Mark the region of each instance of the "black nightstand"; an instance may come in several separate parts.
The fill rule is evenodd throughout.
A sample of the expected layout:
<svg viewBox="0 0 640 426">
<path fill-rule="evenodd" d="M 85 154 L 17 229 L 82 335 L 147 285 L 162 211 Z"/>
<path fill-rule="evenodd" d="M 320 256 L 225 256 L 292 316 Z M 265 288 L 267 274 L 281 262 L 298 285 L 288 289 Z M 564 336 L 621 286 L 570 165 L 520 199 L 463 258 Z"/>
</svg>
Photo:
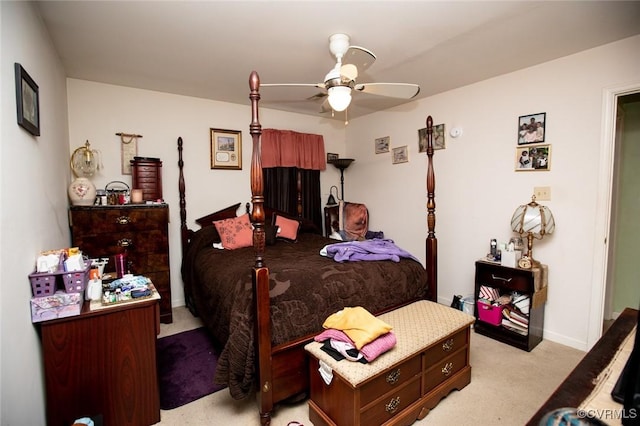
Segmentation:
<svg viewBox="0 0 640 426">
<path fill-rule="evenodd" d="M 548 269 L 545 264 L 532 269 L 512 268 L 489 262 L 477 261 L 475 277 L 475 313 L 476 321 L 474 327 L 476 332 L 524 350 L 530 351 L 541 342 L 543 337 L 544 307 L 547 296 L 547 275 Z M 479 319 L 478 297 L 481 286 L 486 286 L 497 290 L 499 295 L 510 294 L 517 294 L 529 296 L 528 326 L 524 327 L 510 327 L 511 323 L 505 320 L 501 313 L 503 320 L 493 324 Z"/>
</svg>

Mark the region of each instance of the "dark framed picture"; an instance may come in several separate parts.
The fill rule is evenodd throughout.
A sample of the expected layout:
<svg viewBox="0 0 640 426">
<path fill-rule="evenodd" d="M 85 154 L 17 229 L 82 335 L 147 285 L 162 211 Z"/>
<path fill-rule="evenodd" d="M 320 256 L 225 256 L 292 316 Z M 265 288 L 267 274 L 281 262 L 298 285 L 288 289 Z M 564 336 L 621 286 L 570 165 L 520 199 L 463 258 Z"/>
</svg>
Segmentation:
<svg viewBox="0 0 640 426">
<path fill-rule="evenodd" d="M 375 152 L 376 154 L 385 153 L 389 152 L 390 139 L 389 135 L 384 137 L 376 138 L 375 141 Z"/>
<path fill-rule="evenodd" d="M 339 155 L 335 153 L 327 153 L 327 163 L 331 163 L 339 158 Z"/>
<path fill-rule="evenodd" d="M 539 113 L 522 116 L 520 116 L 518 120 L 518 145 L 523 145 L 537 143 L 541 143 L 545 141 L 546 117 L 546 113 Z"/>
<path fill-rule="evenodd" d="M 36 136 L 40 135 L 39 97 L 39 87 L 19 63 L 15 63 L 16 96 L 17 116 L 17 121 L 19 125 L 32 134 Z"/>
<path fill-rule="evenodd" d="M 516 148 L 515 171 L 550 171 L 551 151 L 551 145 L 536 145 L 534 146 L 523 146 Z"/>
<path fill-rule="evenodd" d="M 211 140 L 211 169 L 229 169 L 242 170 L 242 147 L 241 132 L 233 130 L 216 129 L 210 128 Z"/>
</svg>

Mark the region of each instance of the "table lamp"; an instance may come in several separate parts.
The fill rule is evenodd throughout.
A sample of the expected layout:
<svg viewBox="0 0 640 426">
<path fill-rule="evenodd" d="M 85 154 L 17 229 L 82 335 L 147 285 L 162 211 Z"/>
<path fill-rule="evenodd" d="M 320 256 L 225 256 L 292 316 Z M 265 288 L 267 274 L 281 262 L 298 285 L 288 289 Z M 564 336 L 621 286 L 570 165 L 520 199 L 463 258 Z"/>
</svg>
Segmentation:
<svg viewBox="0 0 640 426">
<path fill-rule="evenodd" d="M 539 264 L 539 262 L 533 259 L 532 251 L 533 239 L 542 239 L 545 235 L 550 234 L 555 230 L 555 220 L 549 208 L 536 203 L 534 194 L 531 202 L 525 205 L 519 206 L 515 211 L 511 220 L 511 227 L 513 231 L 521 235 L 527 235 L 527 246 L 528 250 L 527 254 L 520 259 L 518 263 L 518 267 L 529 269 Z"/>
</svg>

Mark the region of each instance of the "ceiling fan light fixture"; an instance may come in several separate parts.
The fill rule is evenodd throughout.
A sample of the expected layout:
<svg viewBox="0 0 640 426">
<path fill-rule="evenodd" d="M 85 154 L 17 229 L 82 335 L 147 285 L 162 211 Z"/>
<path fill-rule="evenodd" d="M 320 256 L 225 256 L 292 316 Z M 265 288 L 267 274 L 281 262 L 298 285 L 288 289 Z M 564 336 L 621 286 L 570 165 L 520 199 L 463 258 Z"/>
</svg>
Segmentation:
<svg viewBox="0 0 640 426">
<path fill-rule="evenodd" d="M 343 111 L 348 107 L 350 103 L 352 98 L 351 93 L 351 88 L 347 86 L 335 86 L 328 89 L 328 101 L 333 110 L 339 112 Z"/>
</svg>

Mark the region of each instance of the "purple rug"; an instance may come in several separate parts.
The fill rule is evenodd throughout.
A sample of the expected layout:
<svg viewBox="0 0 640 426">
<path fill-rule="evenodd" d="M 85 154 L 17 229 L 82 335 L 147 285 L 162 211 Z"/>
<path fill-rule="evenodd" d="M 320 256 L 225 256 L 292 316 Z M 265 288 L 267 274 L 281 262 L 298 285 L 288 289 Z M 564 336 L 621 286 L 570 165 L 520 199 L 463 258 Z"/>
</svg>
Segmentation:
<svg viewBox="0 0 640 426">
<path fill-rule="evenodd" d="M 213 378 L 217 363 L 218 356 L 212 340 L 204 326 L 196 329 L 157 339 L 157 363 L 160 392 L 160 407 L 164 410 L 171 410 L 201 398 L 225 387 L 213 384 Z"/>
</svg>

